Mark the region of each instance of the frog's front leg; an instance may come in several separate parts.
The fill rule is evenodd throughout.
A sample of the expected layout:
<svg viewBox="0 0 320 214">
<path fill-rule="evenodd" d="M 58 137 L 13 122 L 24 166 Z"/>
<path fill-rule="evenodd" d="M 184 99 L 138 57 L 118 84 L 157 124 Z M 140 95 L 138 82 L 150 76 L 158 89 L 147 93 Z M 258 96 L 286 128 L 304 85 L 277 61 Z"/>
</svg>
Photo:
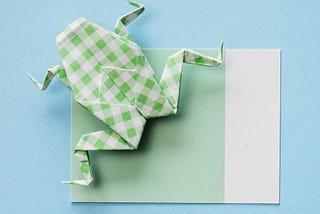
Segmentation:
<svg viewBox="0 0 320 214">
<path fill-rule="evenodd" d="M 130 150 L 137 149 L 129 144 L 120 136 L 116 132 L 112 130 L 105 130 L 103 131 L 99 131 L 86 134 L 81 137 L 74 151 L 76 152 L 74 154 L 76 159 L 79 163 L 81 171 L 84 177 L 84 180 L 78 180 L 64 181 L 63 183 L 69 184 L 88 185 L 94 180 L 92 175 L 89 157 L 89 151 L 104 150 Z"/>
<path fill-rule="evenodd" d="M 182 70 L 182 64 L 184 63 L 195 64 L 205 66 L 210 66 L 214 67 L 220 65 L 223 61 L 223 39 L 220 45 L 219 53 L 217 58 L 210 57 L 189 49 L 183 49 L 174 54 L 169 57 L 164 70 L 162 77 L 160 81 L 160 85 L 162 89 L 164 94 L 167 98 L 173 109 L 173 112 L 176 113 L 177 112 L 180 89 L 180 86 Z"/>
<path fill-rule="evenodd" d="M 36 86 L 41 90 L 46 90 L 49 85 L 55 76 L 65 85 L 70 89 L 71 89 L 71 87 L 69 81 L 67 77 L 66 71 L 64 67 L 59 65 L 58 65 L 48 68 L 47 73 L 44 79 L 42 84 L 37 81 L 31 74 L 27 73 L 29 77 Z"/>
<path fill-rule="evenodd" d="M 127 25 L 131 22 L 142 13 L 143 13 L 144 9 L 144 5 L 139 3 L 138 3 L 128 0 L 128 2 L 133 6 L 137 8 L 124 15 L 118 18 L 118 19 L 115 26 L 115 33 L 129 40 L 131 40 L 131 38 L 127 29 L 126 30 L 126 25 Z"/>
</svg>

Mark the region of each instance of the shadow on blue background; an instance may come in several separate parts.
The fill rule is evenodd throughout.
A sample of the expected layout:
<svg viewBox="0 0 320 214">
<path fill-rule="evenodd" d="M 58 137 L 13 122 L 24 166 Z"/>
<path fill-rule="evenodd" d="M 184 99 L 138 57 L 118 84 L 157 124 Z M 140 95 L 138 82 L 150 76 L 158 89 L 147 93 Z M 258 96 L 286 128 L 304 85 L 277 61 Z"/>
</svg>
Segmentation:
<svg viewBox="0 0 320 214">
<path fill-rule="evenodd" d="M 1 109 L 0 114 L 1 145 L 0 156 L 2 171 L 0 181 L 0 201 L 1 213 L 116 213 L 120 212 L 141 213 L 216 213 L 320 213 L 320 207 L 320 144 L 319 139 L 320 101 L 319 96 L 320 82 L 319 77 L 320 1 L 263 1 L 213 1 L 207 0 L 189 1 L 140 1 L 146 4 L 146 12 L 128 27 L 134 40 L 144 48 L 216 48 L 222 35 L 225 39 L 225 47 L 231 49 L 247 49 L 282 48 L 281 143 L 281 205 L 239 205 L 205 204 L 201 205 L 183 204 L 73 204 L 69 203 L 69 187 L 59 182 L 70 177 L 70 93 L 59 81 L 55 81 L 46 92 L 40 93 L 27 78 L 25 72 L 30 72 L 41 79 L 49 65 L 60 64 L 55 38 L 66 25 L 78 17 L 82 16 L 107 28 L 112 29 L 117 18 L 132 8 L 123 1 L 102 0 L 96 1 L 78 1 L 64 0 L 48 1 L 32 0 L 28 1 L 2 0 L 0 4 L 0 15 L 1 19 L 0 48 L 1 69 L 0 76 Z"/>
</svg>

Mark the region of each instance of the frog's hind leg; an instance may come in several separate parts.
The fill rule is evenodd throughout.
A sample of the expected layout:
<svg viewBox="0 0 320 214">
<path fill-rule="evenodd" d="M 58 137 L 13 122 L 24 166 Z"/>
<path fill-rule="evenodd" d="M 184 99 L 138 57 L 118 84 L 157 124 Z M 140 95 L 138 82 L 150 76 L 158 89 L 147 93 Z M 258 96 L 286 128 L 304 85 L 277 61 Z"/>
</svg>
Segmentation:
<svg viewBox="0 0 320 214">
<path fill-rule="evenodd" d="M 144 5 L 129 0 L 129 3 L 133 6 L 137 8 L 124 15 L 118 18 L 118 19 L 115 26 L 115 33 L 128 39 L 131 40 L 131 38 L 127 29 L 126 30 L 126 25 L 127 25 L 132 21 L 144 11 Z"/>
<path fill-rule="evenodd" d="M 220 50 L 217 58 L 210 57 L 194 51 L 187 49 L 183 49 L 177 52 L 169 57 L 164 70 L 162 77 L 160 81 L 160 85 L 165 95 L 168 99 L 175 113 L 177 112 L 178 104 L 180 89 L 180 85 L 182 70 L 182 64 L 184 63 L 195 64 L 205 66 L 213 66 L 211 67 L 217 66 L 221 64 L 223 60 L 223 39 L 220 45 Z"/>
<path fill-rule="evenodd" d="M 77 100 L 77 102 L 90 111 L 99 119 L 109 126 L 110 130 L 99 131 L 86 134 L 81 137 L 75 149 L 75 156 L 79 163 L 80 167 L 85 179 L 84 180 L 68 181 L 63 183 L 85 185 L 89 185 L 93 179 L 91 171 L 89 156 L 88 152 L 92 150 L 132 150 L 137 148 L 145 125 L 146 121 L 137 111 L 134 106 L 129 106 L 117 104 L 106 104 L 108 103 L 98 101 L 90 102 L 83 100 Z"/>
<path fill-rule="evenodd" d="M 64 181 L 63 183 L 69 184 L 88 185 L 93 182 L 93 178 L 91 170 L 89 155 L 89 151 L 104 150 L 132 150 L 137 148 L 131 146 L 121 137 L 117 133 L 112 130 L 105 130 L 103 131 L 99 131 L 86 134 L 81 137 L 75 149 L 75 157 L 79 163 L 81 171 L 84 177 L 84 180 L 78 180 Z"/>
</svg>

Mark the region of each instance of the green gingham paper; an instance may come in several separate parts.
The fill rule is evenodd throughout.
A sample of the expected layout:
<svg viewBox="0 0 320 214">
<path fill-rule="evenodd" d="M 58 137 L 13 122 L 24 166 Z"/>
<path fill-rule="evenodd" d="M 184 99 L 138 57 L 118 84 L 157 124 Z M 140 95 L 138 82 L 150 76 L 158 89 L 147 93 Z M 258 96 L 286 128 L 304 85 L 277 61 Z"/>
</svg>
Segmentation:
<svg viewBox="0 0 320 214">
<path fill-rule="evenodd" d="M 213 58 L 188 49 L 182 49 L 169 57 L 160 81 L 156 77 L 148 61 L 137 44 L 133 42 L 125 26 L 133 20 L 144 11 L 144 5 L 129 1 L 136 9 L 118 19 L 114 32 L 109 31 L 83 18 L 78 19 L 72 23 L 58 36 L 56 40 L 62 60 L 64 66 L 56 66 L 49 68 L 43 84 L 38 83 L 29 73 L 30 78 L 40 90 L 45 90 L 55 76 L 63 82 L 72 92 L 76 101 L 111 128 L 111 130 L 103 130 L 82 135 L 73 151 L 80 166 L 84 179 L 64 182 L 70 184 L 89 185 L 93 180 L 88 151 L 97 150 L 137 150 L 147 118 L 161 117 L 177 113 L 182 69 L 182 63 L 188 63 L 206 66 L 219 66 L 222 62 L 223 41 L 220 46 L 220 52 L 217 58 Z"/>
</svg>

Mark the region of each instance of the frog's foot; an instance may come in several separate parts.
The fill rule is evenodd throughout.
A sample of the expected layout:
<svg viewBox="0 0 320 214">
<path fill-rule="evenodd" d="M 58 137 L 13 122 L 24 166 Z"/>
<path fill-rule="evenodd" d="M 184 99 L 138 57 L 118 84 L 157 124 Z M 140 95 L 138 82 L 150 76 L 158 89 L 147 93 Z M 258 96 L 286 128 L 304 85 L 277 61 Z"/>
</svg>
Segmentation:
<svg viewBox="0 0 320 214">
<path fill-rule="evenodd" d="M 85 178 L 85 180 L 64 181 L 62 182 L 65 184 L 73 184 L 82 185 L 86 186 L 90 184 L 93 180 L 92 174 L 90 168 L 89 160 L 88 151 L 75 151 L 75 156 L 80 165 L 80 167 L 81 171 Z"/>
<path fill-rule="evenodd" d="M 82 185 L 86 186 L 92 183 L 93 179 L 90 164 L 89 155 L 89 151 L 102 150 L 133 150 L 137 148 L 131 145 L 131 144 L 126 142 L 122 137 L 112 130 L 105 130 L 103 131 L 99 131 L 86 134 L 81 137 L 75 149 L 75 156 L 80 166 L 81 171 L 85 179 L 83 180 L 77 180 L 65 181 L 62 183 L 69 184 L 73 184 Z"/>
</svg>

